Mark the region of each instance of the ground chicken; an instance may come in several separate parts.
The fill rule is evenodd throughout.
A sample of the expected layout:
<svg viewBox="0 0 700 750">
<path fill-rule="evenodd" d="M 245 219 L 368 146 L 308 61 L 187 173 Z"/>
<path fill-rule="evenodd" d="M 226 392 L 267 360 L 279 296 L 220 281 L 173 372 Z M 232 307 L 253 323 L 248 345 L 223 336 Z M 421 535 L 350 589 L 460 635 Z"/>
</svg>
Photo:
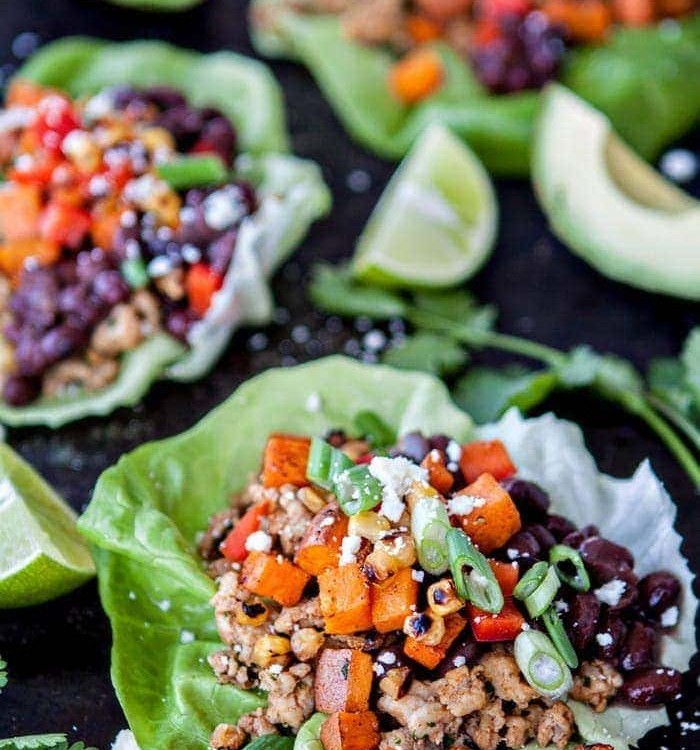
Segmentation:
<svg viewBox="0 0 700 750">
<path fill-rule="evenodd" d="M 537 699 L 538 695 L 527 683 L 523 678 L 521 673 L 513 656 L 504 652 L 492 652 L 484 655 L 480 662 L 486 679 L 493 687 L 498 698 L 515 703 L 518 708 L 526 708 L 532 701 Z"/>
<path fill-rule="evenodd" d="M 382 733 L 379 746 L 379 750 L 423 750 L 427 744 L 424 740 L 416 740 L 412 735 L 410 731 L 405 728 L 402 728 L 387 732 Z"/>
<path fill-rule="evenodd" d="M 505 726 L 506 719 L 500 700 L 496 699 L 479 712 L 468 718 L 465 723 L 465 731 L 480 750 L 496 750 L 502 739 L 501 731 Z"/>
<path fill-rule="evenodd" d="M 221 683 L 232 684 L 242 689 L 250 689 L 256 686 L 256 677 L 252 671 L 246 666 L 240 663 L 238 656 L 233 650 L 224 650 L 215 652 L 208 657 L 208 661 L 215 673 L 218 681 Z"/>
<path fill-rule="evenodd" d="M 537 727 L 536 734 L 536 738 L 541 747 L 545 747 L 552 743 L 560 750 L 564 749 L 574 733 L 575 725 L 574 717 L 572 712 L 563 702 L 557 702 L 544 711 Z"/>
<path fill-rule="evenodd" d="M 471 670 L 466 665 L 447 671 L 444 677 L 435 683 L 438 699 L 455 717 L 463 717 L 486 706 L 488 699 L 483 678 L 483 669 L 478 665 Z"/>
<path fill-rule="evenodd" d="M 505 722 L 506 731 L 504 739 L 508 748 L 523 748 L 534 735 L 534 730 L 527 718 L 520 716 L 507 716 Z"/>
<path fill-rule="evenodd" d="M 324 642 L 324 634 L 313 628 L 302 628 L 292 633 L 290 639 L 291 649 L 296 658 L 302 661 L 309 661 L 316 656 Z"/>
<path fill-rule="evenodd" d="M 246 742 L 246 734 L 243 730 L 236 726 L 222 723 L 215 728 L 210 738 L 210 747 L 214 750 L 239 750 Z"/>
<path fill-rule="evenodd" d="M 590 662 L 583 662 L 574 679 L 571 697 L 587 704 L 597 712 L 603 712 L 606 708 L 609 700 L 614 697 L 617 691 L 623 684 L 623 680 L 619 672 L 611 665 L 604 661 L 596 659 Z"/>
<path fill-rule="evenodd" d="M 430 683 L 415 680 L 405 696 L 397 700 L 385 694 L 378 699 L 378 708 L 393 717 L 401 725 L 409 730 L 415 739 L 426 739 L 435 744 L 440 744 L 445 736 L 454 736 L 457 732 L 460 722 L 438 701 L 434 685 Z"/>
<path fill-rule="evenodd" d="M 320 608 L 320 603 L 318 597 L 314 597 L 303 601 L 299 604 L 292 607 L 283 607 L 274 621 L 274 628 L 276 632 L 288 635 L 301 628 L 313 628 L 321 630 L 324 628 L 324 622 Z"/>
<path fill-rule="evenodd" d="M 271 734 L 278 734 L 277 729 L 268 719 L 263 708 L 259 708 L 243 716 L 238 721 L 236 725 L 248 735 L 253 738 Z"/>
<path fill-rule="evenodd" d="M 271 512 L 266 519 L 265 530 L 272 535 L 277 536 L 285 556 L 293 557 L 299 546 L 313 515 L 296 496 L 296 489 L 291 485 L 283 485 L 280 490 L 276 509 Z"/>
<path fill-rule="evenodd" d="M 313 676 L 311 667 L 307 664 L 296 664 L 288 669 L 277 673 L 271 669 L 262 671 L 260 675 L 260 688 L 267 692 L 267 705 L 265 709 L 266 718 L 273 724 L 282 725 L 297 731 L 306 720 L 310 717 L 314 710 Z"/>
</svg>

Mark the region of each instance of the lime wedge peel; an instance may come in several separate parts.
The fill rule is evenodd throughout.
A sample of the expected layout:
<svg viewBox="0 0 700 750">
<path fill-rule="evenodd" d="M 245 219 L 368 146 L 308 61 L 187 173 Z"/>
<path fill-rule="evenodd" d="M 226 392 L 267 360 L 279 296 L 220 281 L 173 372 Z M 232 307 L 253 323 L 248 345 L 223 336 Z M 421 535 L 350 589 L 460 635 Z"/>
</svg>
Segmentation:
<svg viewBox="0 0 700 750">
<path fill-rule="evenodd" d="M 422 134 L 390 180 L 359 239 L 352 267 L 354 274 L 359 280 L 387 286 L 401 286 L 411 288 L 429 288 L 453 286 L 464 281 L 476 272 L 489 256 L 496 237 L 498 214 L 495 192 L 487 172 L 473 152 L 447 129 L 439 125 L 432 125 Z"/>
<path fill-rule="evenodd" d="M 32 468 L 5 444 L 0 443 L 0 608 L 12 608 L 39 604 L 69 592 L 93 576 L 95 571 L 88 547 L 78 533 L 75 526 L 77 515 Z"/>
</svg>

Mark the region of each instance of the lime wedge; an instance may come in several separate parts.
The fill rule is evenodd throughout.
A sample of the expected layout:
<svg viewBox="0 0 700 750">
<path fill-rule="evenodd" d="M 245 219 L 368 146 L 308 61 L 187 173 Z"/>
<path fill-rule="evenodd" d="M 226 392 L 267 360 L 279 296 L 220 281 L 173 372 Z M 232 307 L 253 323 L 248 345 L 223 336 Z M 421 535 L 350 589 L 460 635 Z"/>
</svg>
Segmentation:
<svg viewBox="0 0 700 750">
<path fill-rule="evenodd" d="M 471 150 L 448 130 L 438 125 L 432 125 L 422 134 L 390 180 L 359 239 L 352 267 L 355 278 L 375 284 L 416 288 L 453 286 L 473 275 L 487 258 L 495 240 L 497 225 L 497 204 L 493 186 L 485 169 Z"/>
<path fill-rule="evenodd" d="M 47 601 L 70 591 L 94 575 L 95 570 L 88 547 L 79 535 L 75 526 L 77 516 L 34 470 L 5 444 L 0 442 L 0 609 L 33 605 Z"/>
</svg>

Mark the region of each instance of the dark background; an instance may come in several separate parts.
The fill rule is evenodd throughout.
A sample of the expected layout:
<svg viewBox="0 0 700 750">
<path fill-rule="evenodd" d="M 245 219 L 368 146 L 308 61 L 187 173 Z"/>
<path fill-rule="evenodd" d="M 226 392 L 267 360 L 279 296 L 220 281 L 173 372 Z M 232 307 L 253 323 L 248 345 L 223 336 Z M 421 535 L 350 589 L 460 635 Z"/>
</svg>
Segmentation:
<svg viewBox="0 0 700 750">
<path fill-rule="evenodd" d="M 286 62 L 272 66 L 284 89 L 295 152 L 318 161 L 335 196 L 332 216 L 317 224 L 295 258 L 278 273 L 274 286 L 279 308 L 277 322 L 265 330 L 269 345 L 261 352 L 251 330 L 238 332 L 226 355 L 207 379 L 193 386 L 158 384 L 137 410 L 121 410 L 105 420 L 89 419 L 54 432 L 42 429 L 10 430 L 8 441 L 41 471 L 78 510 L 85 507 L 98 474 L 125 452 L 146 440 L 172 435 L 188 427 L 251 375 L 271 366 L 305 360 L 351 347 L 363 335 L 355 327 L 328 325 L 304 298 L 304 277 L 313 260 L 346 258 L 393 167 L 368 155 L 350 142 L 304 70 Z M 482 301 L 499 305 L 501 329 L 565 349 L 581 343 L 628 358 L 643 369 L 652 357 L 676 355 L 690 327 L 698 322 L 698 306 L 640 292 L 604 279 L 553 240 L 526 181 L 503 181 L 498 184 L 501 215 L 500 239 L 490 263 L 469 285 Z M 105 748 L 126 724 L 109 682 L 110 631 L 92 583 L 71 595 L 42 607 L 0 613 L 0 653 L 8 661 L 10 681 L 0 697 L 0 737 L 39 732 L 68 732 L 71 738 Z M 206 51 L 226 48 L 252 54 L 247 32 L 244 0 L 212 0 L 189 12 L 176 15 L 145 14 L 81 0 L 24 0 L 4 3 L 0 9 L 0 65 L 6 78 L 33 46 L 69 34 L 89 34 L 123 40 L 141 37 L 159 38 Z M 679 528 L 686 537 L 684 552 L 696 565 L 700 557 L 700 499 L 673 459 L 644 427 L 613 406 L 578 394 L 550 401 L 547 406 L 583 425 L 588 443 L 603 470 L 619 476 L 629 475 L 647 455 L 679 505 Z M 697 658 L 685 692 L 690 698 L 671 707 L 672 728 L 656 731 L 642 744 L 646 748 L 699 748 L 700 734 L 686 725 L 700 720 Z M 368 190 L 356 193 L 348 185 L 348 175 L 360 169 L 370 177 Z M 700 152 L 698 133 L 683 144 Z"/>
</svg>

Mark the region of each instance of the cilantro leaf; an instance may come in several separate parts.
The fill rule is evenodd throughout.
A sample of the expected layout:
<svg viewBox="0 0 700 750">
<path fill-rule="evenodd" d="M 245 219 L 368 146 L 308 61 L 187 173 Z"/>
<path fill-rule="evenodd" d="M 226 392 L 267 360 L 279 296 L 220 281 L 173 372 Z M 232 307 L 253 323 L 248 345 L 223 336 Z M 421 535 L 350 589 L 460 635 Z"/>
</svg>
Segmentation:
<svg viewBox="0 0 700 750">
<path fill-rule="evenodd" d="M 468 358 L 465 350 L 451 338 L 443 335 L 426 332 L 419 332 L 406 338 L 399 346 L 386 350 L 382 357 L 383 363 L 404 369 L 422 370 L 438 376 L 444 376 L 452 374 L 458 370 L 464 365 Z"/>
<path fill-rule="evenodd" d="M 620 393 L 629 392 L 637 394 L 643 393 L 644 385 L 642 378 L 630 363 L 614 355 L 602 355 L 597 353 L 588 346 L 580 346 L 571 350 L 562 364 L 555 369 L 562 386 L 570 388 L 593 387 L 607 397 L 614 398 Z"/>
<path fill-rule="evenodd" d="M 474 297 L 465 291 L 456 290 L 445 292 L 423 292 L 414 294 L 414 305 L 419 311 L 439 316 L 454 324 L 465 326 L 481 331 L 491 331 L 497 316 L 496 308 L 491 305 L 480 305 Z"/>
<path fill-rule="evenodd" d="M 511 406 L 515 406 L 525 413 L 537 406 L 546 399 L 559 382 L 555 373 L 547 370 L 531 371 L 517 365 L 497 369 L 486 367 L 476 367 L 471 369 L 457 382 L 453 395 L 457 404 L 471 415 L 477 423 L 485 423 L 496 419 Z"/>
<path fill-rule="evenodd" d="M 404 316 L 406 311 L 406 304 L 400 295 L 380 288 L 363 285 L 355 281 L 346 267 L 337 267 L 326 264 L 317 264 L 314 269 L 308 291 L 312 302 L 327 313 L 350 317 L 366 316 L 375 320 L 380 320 Z"/>
</svg>

